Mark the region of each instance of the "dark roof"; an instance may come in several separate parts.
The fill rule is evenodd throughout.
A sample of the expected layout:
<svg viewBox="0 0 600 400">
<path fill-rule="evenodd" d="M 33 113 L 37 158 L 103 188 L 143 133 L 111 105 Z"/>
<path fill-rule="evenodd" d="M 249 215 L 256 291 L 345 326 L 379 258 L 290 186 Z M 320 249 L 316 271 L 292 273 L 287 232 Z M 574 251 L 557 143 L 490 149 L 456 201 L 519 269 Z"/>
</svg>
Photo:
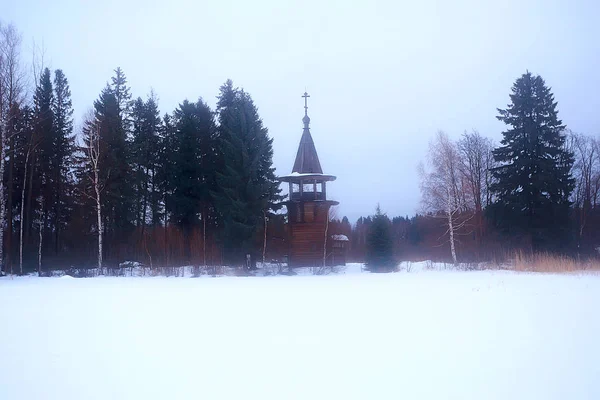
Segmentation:
<svg viewBox="0 0 600 400">
<path fill-rule="evenodd" d="M 303 174 L 310 173 L 322 174 L 323 173 L 317 153 L 310 131 L 308 127 L 308 123 L 305 122 L 305 126 L 303 132 L 298 149 L 294 165 L 292 171 L 293 174 L 294 172 Z"/>
</svg>

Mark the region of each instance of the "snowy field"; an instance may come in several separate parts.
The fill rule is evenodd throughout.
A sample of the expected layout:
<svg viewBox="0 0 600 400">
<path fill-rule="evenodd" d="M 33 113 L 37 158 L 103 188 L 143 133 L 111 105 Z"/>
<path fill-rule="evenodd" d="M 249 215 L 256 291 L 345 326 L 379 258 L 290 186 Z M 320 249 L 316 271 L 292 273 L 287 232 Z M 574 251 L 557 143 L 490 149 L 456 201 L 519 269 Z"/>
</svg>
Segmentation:
<svg viewBox="0 0 600 400">
<path fill-rule="evenodd" d="M 0 278 L 0 399 L 261 399 L 600 399 L 600 275 L 565 275 L 521 274 L 503 271 L 423 271 L 419 268 L 392 274 L 368 274 L 354 266 L 337 274 L 263 277 L 141 278 Z"/>
</svg>

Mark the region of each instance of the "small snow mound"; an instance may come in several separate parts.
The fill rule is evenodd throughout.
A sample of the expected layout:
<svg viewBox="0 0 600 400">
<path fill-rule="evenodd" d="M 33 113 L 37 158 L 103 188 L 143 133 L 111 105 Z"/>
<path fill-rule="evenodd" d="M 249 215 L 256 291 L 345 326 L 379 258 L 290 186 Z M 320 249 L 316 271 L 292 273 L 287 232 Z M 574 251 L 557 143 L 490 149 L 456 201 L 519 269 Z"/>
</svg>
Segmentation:
<svg viewBox="0 0 600 400">
<path fill-rule="evenodd" d="M 340 241 L 349 241 L 348 237 L 346 235 L 338 234 L 334 234 L 336 235 L 331 235 L 331 237 L 333 240 Z"/>
<path fill-rule="evenodd" d="M 143 266 L 143 264 L 137 261 L 127 261 L 119 263 L 119 268 L 137 268 Z"/>
<path fill-rule="evenodd" d="M 76 279 L 73 276 L 65 274 L 65 275 L 60 276 L 60 279 Z"/>
</svg>

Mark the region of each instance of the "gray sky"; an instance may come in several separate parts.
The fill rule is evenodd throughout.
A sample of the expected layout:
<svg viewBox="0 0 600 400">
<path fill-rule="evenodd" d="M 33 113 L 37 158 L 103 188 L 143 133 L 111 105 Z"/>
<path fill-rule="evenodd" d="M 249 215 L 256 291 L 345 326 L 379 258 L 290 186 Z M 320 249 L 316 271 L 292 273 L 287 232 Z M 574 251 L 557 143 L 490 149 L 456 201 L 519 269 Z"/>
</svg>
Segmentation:
<svg viewBox="0 0 600 400">
<path fill-rule="evenodd" d="M 378 201 L 389 216 L 412 214 L 419 208 L 419 193 L 416 166 L 424 157 L 430 139 L 440 128 L 455 138 L 472 127 L 497 141 L 504 126 L 495 119 L 497 107 L 506 106 L 511 85 L 526 69 L 541 75 L 552 88 L 559 105 L 560 117 L 573 131 L 600 134 L 600 2 L 592 0 L 555 1 L 551 0 L 359 1 L 182 1 L 120 0 L 86 1 L 0 0 L 1 21 L 14 23 L 24 36 L 24 60 L 30 62 L 33 39 L 45 47 L 45 63 L 50 67 L 63 69 L 71 85 L 76 120 L 80 120 L 119 65 L 125 71 L 134 96 L 146 96 L 153 87 L 160 99 L 161 112 L 171 112 L 185 97 L 193 101 L 200 95 L 213 107 L 219 86 L 228 78 L 251 93 L 274 140 L 274 162 L 279 175 L 290 173 L 302 131 L 303 101 L 301 94 L 308 88 L 311 129 L 324 171 L 339 178 L 328 186 L 328 195 L 341 202 L 338 213 L 354 220 L 359 216 L 373 213 Z"/>
</svg>

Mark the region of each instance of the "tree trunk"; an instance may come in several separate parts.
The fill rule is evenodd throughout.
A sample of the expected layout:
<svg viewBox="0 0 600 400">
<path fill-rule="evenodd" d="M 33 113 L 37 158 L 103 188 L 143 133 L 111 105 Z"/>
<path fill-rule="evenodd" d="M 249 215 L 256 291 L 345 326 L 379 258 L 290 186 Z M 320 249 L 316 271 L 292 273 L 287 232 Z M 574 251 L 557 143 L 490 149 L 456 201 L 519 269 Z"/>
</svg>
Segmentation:
<svg viewBox="0 0 600 400">
<path fill-rule="evenodd" d="M 34 168 L 36 159 L 34 158 L 32 161 L 32 168 L 30 168 L 29 185 L 27 196 L 25 215 L 25 219 L 27 223 L 25 227 L 25 236 L 29 243 L 31 243 L 31 229 L 32 223 L 31 214 L 33 198 L 33 178 L 35 167 Z"/>
<path fill-rule="evenodd" d="M 160 224 L 159 213 L 158 208 L 159 208 L 158 204 L 158 200 L 156 192 L 156 191 L 155 168 L 152 168 L 151 176 L 152 182 L 151 200 L 152 216 L 152 225 L 155 226 Z"/>
<path fill-rule="evenodd" d="M 42 254 L 43 238 L 43 230 L 45 222 L 45 213 L 43 209 L 43 203 L 44 201 L 42 196 L 41 198 L 40 205 L 41 209 L 41 213 L 39 227 L 39 235 L 38 258 L 38 276 L 41 276 Z M 22 275 L 22 270 L 21 273 Z"/>
<path fill-rule="evenodd" d="M 167 204 L 167 196 L 165 191 L 164 198 L 165 209 L 164 222 L 164 240 L 165 262 L 165 266 L 169 266 L 169 259 L 168 238 L 168 225 Z"/>
<path fill-rule="evenodd" d="M 0 122 L 0 191 L 0 271 L 3 267 L 4 263 L 4 232 L 6 209 L 6 204 L 4 196 L 5 191 L 4 178 L 3 180 L 5 166 L 6 148 L 6 128 L 5 121 L 2 119 Z M 12 268 L 11 273 L 12 275 Z"/>
<path fill-rule="evenodd" d="M 11 265 L 13 263 L 12 256 L 13 223 L 13 192 L 14 186 L 13 182 L 14 178 L 15 148 L 15 135 L 13 134 L 10 139 L 10 145 L 11 153 L 9 158 L 8 177 L 7 181 L 8 183 L 7 191 L 8 189 L 7 202 L 7 232 L 8 234 L 6 242 L 6 246 L 7 250 L 6 255 L 6 261 L 7 265 Z"/>
<path fill-rule="evenodd" d="M 138 181 L 136 187 L 137 185 L 136 196 L 136 224 L 138 227 L 141 226 L 142 220 L 142 208 L 143 198 L 142 200 L 143 194 L 141 193 L 142 189 L 141 186 L 142 186 L 138 179 L 140 175 L 140 170 L 142 169 L 138 166 L 135 176 Z"/>
<path fill-rule="evenodd" d="M 28 150 L 26 156 L 24 167 L 23 184 L 21 194 L 21 199 L 20 222 L 20 229 L 19 252 L 19 263 L 21 271 L 23 270 L 23 256 L 24 220 L 25 197 L 27 177 L 27 170 L 28 162 L 30 154 L 30 150 Z"/>
<path fill-rule="evenodd" d="M 267 241 L 267 219 L 266 212 L 263 211 L 264 225 L 264 238 L 263 242 L 262 261 L 263 267 L 264 269 L 266 251 Z"/>
<path fill-rule="evenodd" d="M 207 212 L 206 211 L 206 207 L 204 207 L 202 218 L 203 222 L 203 259 L 205 270 L 207 265 L 206 250 L 206 216 Z"/>
<path fill-rule="evenodd" d="M 146 223 L 147 205 L 148 201 L 148 173 L 146 170 L 144 186 L 143 199 L 143 203 L 141 219 L 141 226 L 142 238 L 144 238 L 145 229 Z"/>
<path fill-rule="evenodd" d="M 98 267 L 99 273 L 103 273 L 103 229 L 101 207 L 101 196 L 99 184 L 99 173 L 98 168 L 94 168 L 94 187 L 96 198 L 96 202 L 98 238 Z"/>
<path fill-rule="evenodd" d="M 54 247 L 55 255 L 58 255 L 60 248 L 60 237 L 61 229 L 60 225 L 62 209 L 61 207 L 62 187 L 62 178 L 60 173 L 60 169 L 58 166 L 56 169 L 57 172 L 55 178 L 57 183 L 56 192 L 55 204 L 54 227 L 55 230 L 54 235 Z"/>
<path fill-rule="evenodd" d="M 451 252 L 453 263 L 456 267 L 457 264 L 457 260 L 455 248 L 454 231 L 453 216 L 453 212 L 449 209 L 448 211 L 447 209 L 448 225 L 449 234 L 450 240 L 450 244 Z"/>
</svg>

